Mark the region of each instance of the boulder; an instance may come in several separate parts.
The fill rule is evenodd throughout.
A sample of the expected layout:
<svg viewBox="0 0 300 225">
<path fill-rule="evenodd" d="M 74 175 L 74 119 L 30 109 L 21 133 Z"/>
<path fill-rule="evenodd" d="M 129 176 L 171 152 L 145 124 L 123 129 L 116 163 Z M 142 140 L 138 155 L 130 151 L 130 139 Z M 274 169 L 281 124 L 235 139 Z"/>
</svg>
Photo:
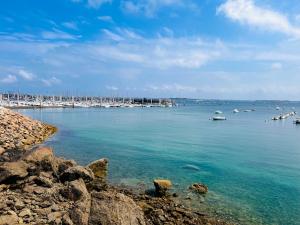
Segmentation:
<svg viewBox="0 0 300 225">
<path fill-rule="evenodd" d="M 94 175 L 92 171 L 90 169 L 82 167 L 83 166 L 74 166 L 76 167 L 71 167 L 64 171 L 60 176 L 60 180 L 63 182 L 68 181 L 73 181 L 82 178 L 85 182 L 89 182 L 93 180 L 94 179 Z"/>
<path fill-rule="evenodd" d="M 166 195 L 167 190 L 169 190 L 172 186 L 172 182 L 170 180 L 162 179 L 156 179 L 153 181 L 155 188 L 156 193 L 158 196 L 162 196 Z"/>
<path fill-rule="evenodd" d="M 11 183 L 15 183 L 16 181 L 16 180 L 24 178 L 28 175 L 27 168 L 28 170 L 28 164 L 27 164 L 23 161 L 19 161 L 17 162 L 6 162 L 1 165 L 0 166 L 0 183 L 6 182 Z"/>
<path fill-rule="evenodd" d="M 105 179 L 107 175 L 108 164 L 108 160 L 106 158 L 102 158 L 102 159 L 97 160 L 89 164 L 87 167 L 91 169 L 94 174 L 95 178 Z"/>
<path fill-rule="evenodd" d="M 81 179 L 70 182 L 69 187 L 70 191 L 68 197 L 73 199 L 73 201 L 76 201 L 74 207 L 69 210 L 69 213 L 70 217 L 74 224 L 88 225 L 91 203 L 91 196 L 89 192 L 87 190 L 84 181 Z"/>
<path fill-rule="evenodd" d="M 53 150 L 49 147 L 40 147 L 36 149 L 28 154 L 24 157 L 24 160 L 30 162 L 40 162 L 44 160 L 46 158 L 52 158 L 54 157 Z"/>
<path fill-rule="evenodd" d="M 92 199 L 91 210 L 89 220 L 90 225 L 98 224 L 113 225 L 145 225 L 144 214 L 141 208 L 130 198 L 120 193 L 112 191 L 105 191 L 101 192 L 92 192 Z"/>
<path fill-rule="evenodd" d="M 64 197 L 74 202 L 79 200 L 82 198 L 88 198 L 89 193 L 87 191 L 84 181 L 81 179 L 70 182 L 66 186 L 66 187 L 60 190 L 60 194 Z"/>
<path fill-rule="evenodd" d="M 73 167 L 77 165 L 75 161 L 73 160 L 67 160 L 60 158 L 56 158 L 56 161 L 58 165 L 58 174 L 61 174 L 66 170 L 71 167 Z"/>
<path fill-rule="evenodd" d="M 0 215 L 0 225 L 15 225 L 19 224 L 19 218 L 15 215 Z"/>
<path fill-rule="evenodd" d="M 200 194 L 206 194 L 208 191 L 208 187 L 206 185 L 199 183 L 194 183 L 196 184 L 192 184 L 189 188 L 189 189 L 194 191 Z"/>
</svg>

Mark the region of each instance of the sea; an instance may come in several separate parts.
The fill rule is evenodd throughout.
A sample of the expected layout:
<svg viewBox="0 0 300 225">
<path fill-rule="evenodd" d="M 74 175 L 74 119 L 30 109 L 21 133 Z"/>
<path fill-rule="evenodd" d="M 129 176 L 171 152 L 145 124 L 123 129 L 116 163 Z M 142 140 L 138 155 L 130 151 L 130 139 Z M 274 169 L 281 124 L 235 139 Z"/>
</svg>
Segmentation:
<svg viewBox="0 0 300 225">
<path fill-rule="evenodd" d="M 172 192 L 176 192 L 187 206 L 195 207 L 199 210 L 238 224 L 300 225 L 300 126 L 293 123 L 297 116 L 277 121 L 270 120 L 273 116 L 287 112 L 296 111 L 300 112 L 300 102 L 280 101 L 231 101 L 215 100 L 175 99 L 178 106 L 170 108 L 74 108 L 56 109 L 21 109 L 20 112 L 34 118 L 54 125 L 58 127 L 58 132 L 45 143 L 52 146 L 57 155 L 76 160 L 81 166 L 103 157 L 109 158 L 109 182 L 113 184 L 121 184 L 131 187 L 138 186 L 147 189 L 153 188 L 152 180 L 158 178 L 170 179 L 173 184 Z M 202 183 L 208 186 L 209 190 L 204 197 L 191 192 L 188 188 L 192 183 Z M 217 110 L 222 111 L 227 120 L 223 121 L 215 121 L 211 120 Z M 240 113 L 233 113 L 233 109 L 239 109 Z"/>
</svg>

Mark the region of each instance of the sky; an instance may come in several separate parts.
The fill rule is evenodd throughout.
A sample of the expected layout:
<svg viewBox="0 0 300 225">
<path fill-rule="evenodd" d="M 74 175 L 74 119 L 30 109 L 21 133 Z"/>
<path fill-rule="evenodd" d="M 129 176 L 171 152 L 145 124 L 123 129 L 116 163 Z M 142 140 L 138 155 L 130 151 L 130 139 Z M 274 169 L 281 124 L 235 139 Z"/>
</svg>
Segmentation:
<svg viewBox="0 0 300 225">
<path fill-rule="evenodd" d="M 146 97 L 182 97 L 208 99 L 243 99 L 256 100 L 263 99 L 300 100 L 300 0 L 275 1 L 271 0 L 42 0 L 1 0 L 0 7 L 0 92 L 17 91 L 25 93 L 53 94 Z"/>
</svg>

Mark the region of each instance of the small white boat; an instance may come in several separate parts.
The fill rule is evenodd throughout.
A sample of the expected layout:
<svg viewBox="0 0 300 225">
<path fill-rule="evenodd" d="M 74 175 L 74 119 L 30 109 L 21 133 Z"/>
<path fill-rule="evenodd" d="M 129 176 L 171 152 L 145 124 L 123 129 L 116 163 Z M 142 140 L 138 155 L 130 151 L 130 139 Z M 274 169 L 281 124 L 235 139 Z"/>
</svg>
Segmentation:
<svg viewBox="0 0 300 225">
<path fill-rule="evenodd" d="M 277 106 L 276 109 L 276 110 L 280 110 L 281 108 Z"/>
<path fill-rule="evenodd" d="M 281 119 L 277 116 L 276 116 L 271 119 L 273 120 L 277 120 Z"/>
<path fill-rule="evenodd" d="M 244 110 L 244 112 L 251 112 L 253 110 Z"/>
<path fill-rule="evenodd" d="M 215 114 L 223 114 L 223 112 L 218 110 L 219 111 L 215 111 Z"/>
<path fill-rule="evenodd" d="M 239 110 L 238 109 L 234 109 L 233 112 L 234 113 L 239 113 Z"/>
<path fill-rule="evenodd" d="M 211 118 L 215 121 L 219 121 L 226 120 L 226 117 L 218 116 Z"/>
</svg>

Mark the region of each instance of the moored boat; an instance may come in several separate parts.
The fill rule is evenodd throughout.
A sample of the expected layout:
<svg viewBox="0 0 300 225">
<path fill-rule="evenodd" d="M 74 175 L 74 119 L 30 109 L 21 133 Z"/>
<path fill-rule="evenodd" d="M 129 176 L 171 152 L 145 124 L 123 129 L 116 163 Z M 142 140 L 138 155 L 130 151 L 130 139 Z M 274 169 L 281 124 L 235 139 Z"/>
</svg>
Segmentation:
<svg viewBox="0 0 300 225">
<path fill-rule="evenodd" d="M 226 120 L 226 117 L 221 116 L 218 116 L 211 118 L 215 121 L 219 121 Z"/>
<path fill-rule="evenodd" d="M 233 112 L 234 113 L 239 113 L 239 110 L 238 109 L 234 109 Z"/>
<path fill-rule="evenodd" d="M 300 118 L 297 118 L 294 122 L 294 124 L 300 125 Z"/>
<path fill-rule="evenodd" d="M 214 114 L 223 114 L 223 112 L 218 110 L 214 112 L 216 113 Z"/>
</svg>

